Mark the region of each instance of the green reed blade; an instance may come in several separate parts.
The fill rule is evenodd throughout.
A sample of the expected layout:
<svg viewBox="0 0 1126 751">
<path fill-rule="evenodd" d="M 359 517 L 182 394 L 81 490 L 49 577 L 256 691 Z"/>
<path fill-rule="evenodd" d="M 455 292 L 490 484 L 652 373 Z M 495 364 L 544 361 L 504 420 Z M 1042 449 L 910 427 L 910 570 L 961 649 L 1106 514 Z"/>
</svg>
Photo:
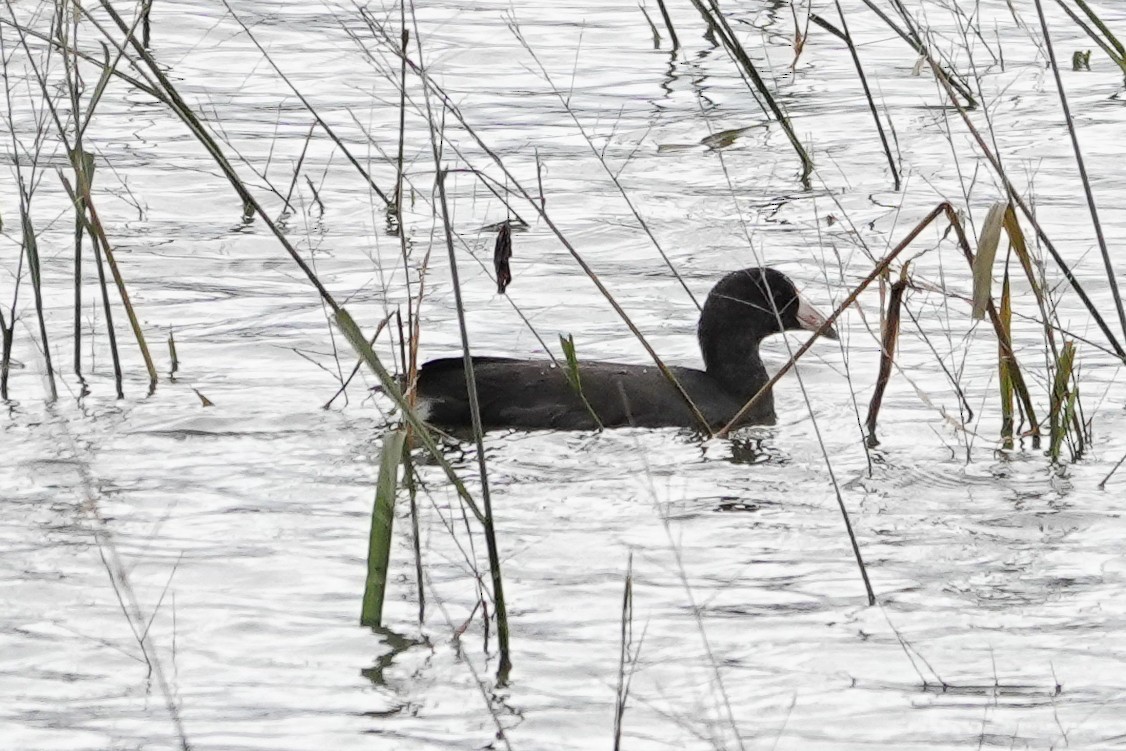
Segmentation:
<svg viewBox="0 0 1126 751">
<path fill-rule="evenodd" d="M 1013 445 L 1014 385 L 1011 371 L 1013 366 L 1013 361 L 1008 355 L 1005 348 L 998 343 L 998 363 L 1002 418 L 1001 435 L 1004 449 L 1011 449 Z M 1001 325 L 1005 333 L 1006 340 L 1011 342 L 1011 330 L 1012 312 L 1009 274 L 1006 266 L 1002 289 L 999 316 Z"/>
<path fill-rule="evenodd" d="M 392 531 L 394 519 L 394 505 L 398 484 L 398 469 L 402 460 L 406 429 L 396 429 L 385 434 L 381 451 L 378 477 L 369 538 L 368 562 L 360 621 L 363 626 L 380 628 L 388 573 Z"/>
</svg>

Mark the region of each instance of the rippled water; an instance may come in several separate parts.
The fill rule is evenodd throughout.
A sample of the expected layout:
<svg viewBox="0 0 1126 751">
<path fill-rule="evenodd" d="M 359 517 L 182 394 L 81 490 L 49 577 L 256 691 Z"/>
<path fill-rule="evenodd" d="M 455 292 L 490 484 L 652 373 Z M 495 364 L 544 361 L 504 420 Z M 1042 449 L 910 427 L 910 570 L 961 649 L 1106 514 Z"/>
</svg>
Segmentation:
<svg viewBox="0 0 1126 751">
<path fill-rule="evenodd" d="M 353 361 L 315 293 L 261 222 L 243 223 L 240 203 L 205 152 L 163 107 L 117 83 L 97 108 L 87 146 L 101 154 L 96 197 L 163 377 L 151 396 L 119 310 L 115 322 L 126 357 L 126 399 L 116 400 L 92 265 L 87 265 L 84 361 L 88 394 L 71 374 L 72 218 L 53 168 L 66 159 L 49 138 L 32 213 L 40 239 L 51 353 L 63 376 L 58 401 L 49 403 L 27 269 L 21 267 L 14 169 L 0 184 L 4 225 L 0 303 L 7 319 L 16 273 L 23 273 L 10 393 L 0 434 L 0 747 L 18 749 L 250 748 L 602 748 L 612 746 L 625 572 L 633 555 L 633 643 L 623 748 L 1105 748 L 1126 746 L 1126 527 L 1120 515 L 1123 477 L 1099 484 L 1126 450 L 1120 371 L 1084 309 L 1049 263 L 1063 324 L 1095 344 L 1080 343 L 1081 391 L 1096 439 L 1083 461 L 1055 468 L 1030 444 L 999 453 L 995 337 L 970 319 L 963 297 L 971 277 L 940 226 L 922 234 L 909 306 L 922 327 L 904 323 L 899 363 L 880 418 L 881 447 L 866 453 L 860 426 L 877 372 L 880 294 L 873 289 L 841 320 L 842 343 L 820 342 L 775 392 L 780 424 L 728 441 L 703 442 L 676 431 L 615 431 L 602 434 L 491 433 L 486 444 L 512 633 L 512 681 L 496 686 L 496 636 L 474 609 L 486 550 L 435 467 L 423 467 L 420 512 L 427 613 L 420 627 L 406 503 L 400 507 L 386 633 L 358 627 L 375 469 L 387 404 L 368 396 L 369 377 L 324 410 Z M 536 192 L 538 154 L 548 213 L 670 363 L 696 365 L 695 306 L 671 275 L 591 150 L 602 152 L 672 262 L 699 296 L 725 271 L 765 261 L 783 269 L 828 310 L 937 202 L 948 198 L 978 224 L 1002 190 L 910 50 L 857 2 L 844 4 L 871 84 L 894 127 L 906 183 L 896 193 L 849 57 L 840 42 L 815 27 L 792 71 L 793 18 L 786 3 L 731 4 L 731 23 L 766 70 L 818 166 L 808 191 L 780 128 L 768 125 L 725 52 L 705 40 L 690 5 L 672 3 L 683 50 L 658 49 L 636 4 L 419 3 L 417 23 L 426 61 L 474 130 Z M 152 49 L 190 103 L 206 114 L 275 216 L 297 170 L 287 233 L 367 332 L 407 297 L 397 239 L 387 233 L 381 203 L 320 130 L 305 144 L 313 119 L 219 3 L 155 3 Z M 968 41 L 983 97 L 1005 164 L 1113 327 L 1115 316 L 1051 75 L 1043 66 L 1033 6 L 1020 3 L 1024 28 L 996 0 L 980 3 L 982 37 Z M 449 175 L 471 336 L 476 352 L 539 355 L 542 347 L 509 305 L 512 301 L 553 348 L 557 333 L 573 334 L 581 357 L 645 361 L 644 352 L 533 210 L 519 207 L 532 226 L 515 237 L 514 282 L 506 301 L 468 252 L 486 261 L 503 207 L 469 173 Z M 296 86 L 389 191 L 398 130 L 396 64 L 350 4 L 239 2 L 236 10 Z M 1096 49 L 1091 72 L 1063 72 L 1111 249 L 1126 240 L 1122 77 Z M 422 315 L 422 355 L 455 354 L 459 344 L 445 252 L 430 206 L 434 168 L 423 118 L 408 118 L 409 229 L 416 260 L 434 242 Z M 14 150 L 27 170 L 42 100 L 14 31 L 2 28 L 13 88 Z M 1016 279 L 1016 342 L 1041 410 L 1047 408 L 1042 339 L 1028 287 Z M 971 60 L 946 3 L 911 4 L 965 73 Z M 500 173 L 450 115 L 444 164 Z M 836 501 L 837 480 L 880 604 L 869 608 Z M 1050 7 L 1058 55 L 1092 45 Z M 476 459 L 470 447 L 450 447 L 453 464 L 475 478 Z M 797 338 L 767 345 L 767 365 L 779 368 Z M 955 374 L 975 414 L 968 425 L 946 372 Z M 370 14 L 396 33 L 398 10 L 370 5 Z M 722 150 L 699 145 L 709 134 L 741 129 Z M 1106 21 L 1126 33 L 1126 13 L 1107 3 Z M 167 333 L 174 331 L 180 370 L 171 377 Z M 98 50 L 95 28 L 83 26 L 83 45 Z M 135 635 L 146 629 L 150 671 Z M 539 64 L 506 24 L 516 23 Z M 25 22 L 36 8 L 13 6 Z"/>
</svg>

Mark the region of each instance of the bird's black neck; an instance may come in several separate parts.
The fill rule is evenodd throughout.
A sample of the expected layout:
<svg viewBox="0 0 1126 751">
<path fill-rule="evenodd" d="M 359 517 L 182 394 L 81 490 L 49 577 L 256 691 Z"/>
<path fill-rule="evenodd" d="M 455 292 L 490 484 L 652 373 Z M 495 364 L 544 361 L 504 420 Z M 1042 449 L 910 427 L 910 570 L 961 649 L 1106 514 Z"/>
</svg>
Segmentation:
<svg viewBox="0 0 1126 751">
<path fill-rule="evenodd" d="M 766 369 L 761 359 L 759 348 L 762 338 L 744 334 L 723 336 L 709 342 L 706 350 L 701 342 L 707 373 L 715 379 L 731 396 L 747 400 L 754 396 L 769 379 Z M 768 404 L 772 413 L 772 401 L 768 394 L 763 403 Z"/>
</svg>

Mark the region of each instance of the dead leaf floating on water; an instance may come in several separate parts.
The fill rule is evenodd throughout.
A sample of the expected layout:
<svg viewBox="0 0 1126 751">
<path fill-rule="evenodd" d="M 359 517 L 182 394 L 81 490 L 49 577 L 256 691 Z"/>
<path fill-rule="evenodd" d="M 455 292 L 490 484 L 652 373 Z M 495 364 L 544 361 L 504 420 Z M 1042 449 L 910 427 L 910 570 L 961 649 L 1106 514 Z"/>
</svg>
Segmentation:
<svg viewBox="0 0 1126 751">
<path fill-rule="evenodd" d="M 512 276 L 509 262 L 512 256 L 512 249 L 511 230 L 509 222 L 503 222 L 499 228 L 494 251 L 494 266 L 499 294 L 504 294 L 507 287 L 512 281 Z"/>
<path fill-rule="evenodd" d="M 739 137 L 758 126 L 744 126 L 713 133 L 701 139 L 700 144 L 712 150 L 725 148 L 734 144 Z"/>
</svg>

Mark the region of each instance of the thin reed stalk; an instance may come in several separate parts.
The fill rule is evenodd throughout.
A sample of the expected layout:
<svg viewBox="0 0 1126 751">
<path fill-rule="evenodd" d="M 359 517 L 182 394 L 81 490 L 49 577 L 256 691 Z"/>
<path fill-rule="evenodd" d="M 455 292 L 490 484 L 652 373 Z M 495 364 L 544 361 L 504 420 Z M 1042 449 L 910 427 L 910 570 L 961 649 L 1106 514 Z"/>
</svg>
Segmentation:
<svg viewBox="0 0 1126 751">
<path fill-rule="evenodd" d="M 145 48 L 149 48 L 151 43 L 151 13 L 153 0 L 143 0 L 142 7 L 140 13 L 142 28 L 142 44 Z"/>
<path fill-rule="evenodd" d="M 273 56 L 269 54 L 231 6 L 227 0 L 222 0 L 224 6 L 235 21 L 244 31 L 274 71 L 282 80 L 310 114 L 325 133 L 350 163 L 367 182 L 372 191 L 382 200 L 385 206 L 389 206 L 392 200 L 380 189 L 371 175 L 361 164 L 358 158 L 354 156 L 344 141 L 312 105 L 304 95 L 276 63 Z M 101 0 L 104 6 L 107 0 Z"/>
<path fill-rule="evenodd" d="M 860 81 L 882 145 L 893 179 L 893 190 L 899 192 L 901 185 L 901 181 L 882 122 L 877 109 L 860 60 L 859 55 L 847 25 L 847 20 L 838 0 L 834 0 L 841 23 L 842 31 L 842 37 L 846 44 L 855 67 Z"/>
<path fill-rule="evenodd" d="M 665 0 L 656 0 L 661 14 L 667 30 L 669 34 L 674 54 L 680 47 L 680 43 L 667 8 Z"/>
<path fill-rule="evenodd" d="M 73 205 L 78 206 L 80 194 L 83 206 L 80 213 L 76 207 L 76 218 L 81 218 L 88 233 L 99 246 L 108 263 L 132 329 L 145 363 L 150 379 L 150 394 L 156 388 L 157 374 L 142 331 L 132 306 L 121 274 L 93 203 L 90 187 L 92 179 L 92 159 L 78 148 L 71 145 L 67 135 L 67 129 L 50 94 L 45 73 L 36 64 L 33 57 L 29 57 L 30 64 L 59 137 L 65 147 L 75 173 L 80 193 L 76 193 L 60 169 L 59 175 Z M 115 381 L 118 397 L 122 396 L 120 361 L 115 359 Z M 16 25 L 23 48 L 31 53 L 23 27 Z M 33 276 L 33 287 L 37 272 L 37 256 L 29 263 Z M 100 283 L 104 284 L 104 276 L 99 258 Z M 71 114 L 75 123 L 79 122 L 79 111 Z M 108 317 L 108 297 L 103 294 L 103 301 L 107 306 Z M 72 93 L 72 101 L 77 104 L 77 93 Z M 76 135 L 82 135 L 76 124 Z"/>
<path fill-rule="evenodd" d="M 410 341 L 409 354 L 403 353 L 401 358 L 407 386 L 406 397 L 412 408 L 416 405 L 415 385 L 418 368 L 419 311 L 412 310 L 410 286 L 409 246 L 402 205 L 405 170 L 404 152 L 405 148 L 406 116 L 407 68 L 404 60 L 400 62 L 400 79 L 399 128 L 396 161 L 396 179 L 394 197 L 392 206 L 399 240 L 404 272 L 404 281 L 407 291 L 407 329 Z M 408 426 L 406 437 L 407 450 L 404 454 L 404 471 L 409 500 L 411 524 L 411 535 L 417 588 L 418 620 L 420 628 L 425 621 L 426 601 L 423 572 L 419 512 L 417 501 L 417 485 L 414 475 L 414 467 L 409 448 L 413 446 L 413 429 Z M 409 42 L 409 30 L 406 25 L 405 2 L 398 5 L 400 10 L 401 48 L 406 49 Z M 421 306 L 425 285 L 421 275 L 418 286 L 417 305 Z M 423 265 L 423 273 L 428 262 L 430 252 L 428 247 Z M 400 332 L 400 345 L 404 338 Z"/>
<path fill-rule="evenodd" d="M 931 58 L 929 50 L 901 5 L 897 5 L 908 28 L 908 32 L 902 29 L 880 8 L 871 0 L 862 0 L 867 7 L 874 13 L 893 31 L 911 46 L 920 57 Z M 937 77 L 948 85 L 950 89 L 955 90 L 966 102 L 966 107 L 973 108 L 977 107 L 977 101 L 967 84 L 958 77 L 955 71 L 932 66 Z"/>
<path fill-rule="evenodd" d="M 106 332 L 111 355 L 116 395 L 118 399 L 124 398 L 123 385 L 123 375 L 119 350 L 117 344 L 109 295 L 109 288 L 106 277 L 101 242 L 96 236 L 91 236 L 94 255 L 106 324 Z M 82 213 L 81 218 L 88 222 L 86 215 Z"/>
<path fill-rule="evenodd" d="M 450 215 L 445 182 L 446 176 L 441 164 L 440 143 L 445 140 L 432 111 L 429 91 L 424 89 L 424 100 L 439 203 L 460 335 L 474 441 L 476 448 L 483 513 L 481 520 L 485 536 L 497 628 L 499 659 L 497 670 L 498 683 L 506 684 L 512 666 L 509 647 L 509 630 L 498 547 L 493 516 L 479 400 L 461 290 L 456 253 L 453 242 L 454 231 Z M 412 1 L 412 17 L 419 68 L 425 73 L 423 50 Z"/>
<path fill-rule="evenodd" d="M 761 99 L 756 98 L 760 105 L 779 122 L 791 145 L 801 162 L 800 181 L 807 186 L 814 166 L 812 158 L 793 130 L 788 118 L 776 101 L 772 93 L 743 46 L 738 40 L 716 0 L 707 0 L 708 5 L 704 5 L 704 0 L 690 0 L 708 25 L 710 32 L 720 40 L 725 49 L 740 67 L 753 85 L 752 89 Z"/>
<path fill-rule="evenodd" d="M 17 178 L 19 182 L 20 202 L 19 208 L 22 233 L 22 252 L 26 254 L 32 289 L 33 298 L 41 342 L 50 400 L 55 401 L 58 395 L 47 330 L 43 303 L 41 266 L 37 239 L 30 215 L 31 205 L 31 193 L 21 179 Z"/>
<path fill-rule="evenodd" d="M 440 167 L 440 157 L 437 142 L 440 137 L 433 119 L 430 119 L 432 150 L 437 171 L 436 180 L 450 268 L 451 279 L 463 352 L 463 358 L 474 440 L 476 448 L 483 512 L 482 523 L 484 530 L 491 577 L 498 636 L 499 662 L 497 672 L 499 683 L 505 683 L 512 666 L 509 649 L 509 632 L 498 548 L 492 511 L 479 401 L 470 348 L 453 239 L 453 229 L 449 213 L 445 184 L 445 174 Z M 419 44 L 419 56 L 421 60 L 422 50 Z"/>
<path fill-rule="evenodd" d="M 74 353 L 73 364 L 73 372 L 81 381 L 82 377 L 81 356 L 82 334 L 82 292 L 83 286 L 82 263 L 82 251 L 84 232 L 82 217 L 86 209 L 83 202 L 75 207 L 74 236 L 74 282 L 73 349 Z M 67 34 L 60 39 L 63 43 L 61 50 L 64 66 L 67 92 L 70 98 L 70 105 L 72 116 L 77 121 L 81 112 L 79 91 L 82 84 L 79 78 L 79 71 L 76 56 L 70 53 L 68 41 L 72 39 L 75 47 L 77 45 L 79 22 L 79 13 L 70 13 L 70 25 L 66 24 L 63 3 L 59 0 L 58 7 L 60 30 Z M 75 154 L 71 159 L 82 159 L 88 174 L 93 175 L 94 163 L 92 156 L 85 153 L 83 146 L 83 133 L 76 127 L 73 147 Z"/>
<path fill-rule="evenodd" d="M 633 636 L 633 584 L 632 561 L 632 551 L 627 558 L 627 568 L 624 584 L 621 611 L 621 625 L 614 722 L 614 751 L 620 751 L 621 746 L 624 716 L 629 695 L 632 671 L 626 669 L 632 666 L 633 656 L 632 652 Z"/>
</svg>

